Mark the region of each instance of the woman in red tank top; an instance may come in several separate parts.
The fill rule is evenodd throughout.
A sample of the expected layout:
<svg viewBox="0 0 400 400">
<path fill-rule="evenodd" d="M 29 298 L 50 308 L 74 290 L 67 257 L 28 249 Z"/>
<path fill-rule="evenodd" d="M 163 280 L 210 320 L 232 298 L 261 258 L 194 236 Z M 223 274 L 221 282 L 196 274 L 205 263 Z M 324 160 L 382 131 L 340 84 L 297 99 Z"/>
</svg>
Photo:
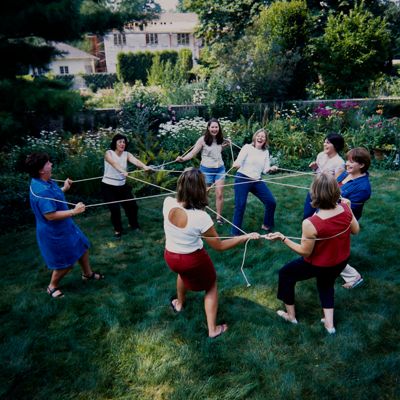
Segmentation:
<svg viewBox="0 0 400 400">
<path fill-rule="evenodd" d="M 334 176 L 323 173 L 315 177 L 311 187 L 312 206 L 317 209 L 317 213 L 303 221 L 301 243 L 297 244 L 279 232 L 271 233 L 265 237 L 270 240 L 279 240 L 302 257 L 287 263 L 279 272 L 279 281 L 277 297 L 285 303 L 286 311 L 278 310 L 277 314 L 287 321 L 293 323 L 297 323 L 295 312 L 295 284 L 300 281 L 316 277 L 317 287 L 324 316 L 321 320 L 329 334 L 335 333 L 333 318 L 334 312 L 334 284 L 336 279 L 345 267 L 350 254 L 350 234 L 358 234 L 359 226 L 348 204 L 343 203 L 337 204 L 340 197 L 340 189 Z"/>
</svg>

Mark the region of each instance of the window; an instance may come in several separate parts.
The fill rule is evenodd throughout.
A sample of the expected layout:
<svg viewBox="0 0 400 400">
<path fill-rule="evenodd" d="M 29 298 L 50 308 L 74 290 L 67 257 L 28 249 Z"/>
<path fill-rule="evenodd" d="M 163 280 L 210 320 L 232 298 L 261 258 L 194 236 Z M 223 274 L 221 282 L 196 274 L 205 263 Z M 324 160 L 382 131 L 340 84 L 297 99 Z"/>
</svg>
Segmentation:
<svg viewBox="0 0 400 400">
<path fill-rule="evenodd" d="M 158 35 L 155 33 L 147 33 L 146 36 L 146 45 L 157 45 L 158 43 Z"/>
<path fill-rule="evenodd" d="M 124 33 L 113 34 L 114 40 L 114 45 L 119 46 L 126 45 L 126 37 Z"/>
<path fill-rule="evenodd" d="M 66 74 L 69 74 L 69 67 L 67 66 L 61 66 L 59 67 L 60 71 L 60 74 L 62 75 Z"/>
<path fill-rule="evenodd" d="M 189 45 L 189 34 L 187 33 L 178 33 L 177 36 L 177 41 L 178 45 Z"/>
</svg>

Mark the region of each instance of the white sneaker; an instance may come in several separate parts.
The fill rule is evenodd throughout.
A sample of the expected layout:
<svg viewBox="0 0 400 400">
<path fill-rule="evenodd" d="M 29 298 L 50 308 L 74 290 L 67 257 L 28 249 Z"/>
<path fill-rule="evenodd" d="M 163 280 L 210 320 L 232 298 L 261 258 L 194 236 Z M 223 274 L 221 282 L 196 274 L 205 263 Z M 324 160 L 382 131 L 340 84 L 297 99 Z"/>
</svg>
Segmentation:
<svg viewBox="0 0 400 400">
<path fill-rule="evenodd" d="M 325 327 L 326 331 L 330 334 L 334 334 L 336 333 L 336 329 L 334 327 L 330 328 Z M 321 321 L 321 323 L 325 324 L 325 318 L 322 318 Z"/>
</svg>

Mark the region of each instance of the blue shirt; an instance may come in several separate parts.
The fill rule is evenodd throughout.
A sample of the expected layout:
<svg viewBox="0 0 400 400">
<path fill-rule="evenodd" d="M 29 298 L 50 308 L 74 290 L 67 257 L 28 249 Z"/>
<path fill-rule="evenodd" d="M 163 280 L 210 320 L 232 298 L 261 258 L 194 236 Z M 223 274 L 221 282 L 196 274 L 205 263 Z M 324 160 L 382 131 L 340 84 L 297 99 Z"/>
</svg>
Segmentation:
<svg viewBox="0 0 400 400">
<path fill-rule="evenodd" d="M 371 196 L 371 187 L 369 179 L 369 175 L 367 171 L 366 174 L 355 179 L 347 182 L 340 187 L 342 197 L 351 200 L 351 208 L 355 217 L 357 220 L 361 217 L 364 204 Z M 348 175 L 347 171 L 344 171 L 337 179 L 339 185 Z"/>
<path fill-rule="evenodd" d="M 36 219 L 36 229 L 38 245 L 46 264 L 49 269 L 64 269 L 72 266 L 86 251 L 89 247 L 89 241 L 70 217 L 62 220 L 50 221 L 45 218 L 45 214 L 69 209 L 67 204 L 53 200 L 65 201 L 64 193 L 53 180 L 46 181 L 34 178 L 31 180 L 30 195 L 30 203 Z M 47 199 L 42 198 L 47 197 Z"/>
</svg>

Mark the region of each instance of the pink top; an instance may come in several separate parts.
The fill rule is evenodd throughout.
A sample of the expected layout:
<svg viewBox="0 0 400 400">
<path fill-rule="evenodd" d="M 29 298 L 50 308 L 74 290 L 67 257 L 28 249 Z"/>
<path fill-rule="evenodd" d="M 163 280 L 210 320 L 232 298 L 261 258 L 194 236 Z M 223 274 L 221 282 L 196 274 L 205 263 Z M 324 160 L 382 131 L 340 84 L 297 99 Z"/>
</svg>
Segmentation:
<svg viewBox="0 0 400 400">
<path fill-rule="evenodd" d="M 350 255 L 350 236 L 351 232 L 350 227 L 353 215 L 349 207 L 345 203 L 338 206 L 342 207 L 344 211 L 342 213 L 326 219 L 322 219 L 316 214 L 308 218 L 315 228 L 319 239 L 334 237 L 330 239 L 316 241 L 312 254 L 308 258 L 304 257 L 305 261 L 319 267 L 331 267 L 339 264 L 347 259 Z"/>
</svg>

